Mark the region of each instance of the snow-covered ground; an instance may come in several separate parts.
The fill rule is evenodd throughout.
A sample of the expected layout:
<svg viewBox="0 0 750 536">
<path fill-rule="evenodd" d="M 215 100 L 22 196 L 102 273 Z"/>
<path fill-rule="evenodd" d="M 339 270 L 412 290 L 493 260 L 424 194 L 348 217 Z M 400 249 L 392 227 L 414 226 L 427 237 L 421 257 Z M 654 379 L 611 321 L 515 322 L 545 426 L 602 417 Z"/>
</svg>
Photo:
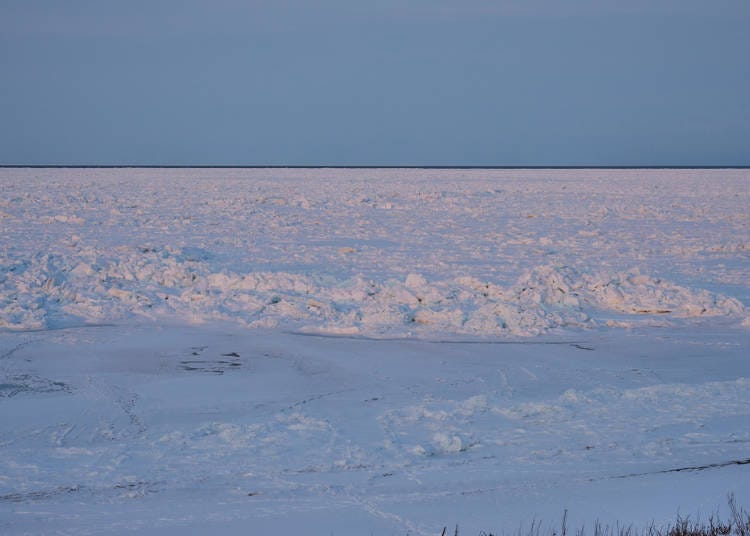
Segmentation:
<svg viewBox="0 0 750 536">
<path fill-rule="evenodd" d="M 535 518 L 556 524 L 566 508 L 572 524 L 591 521 L 662 522 L 679 514 L 711 514 L 733 490 L 741 504 L 750 504 L 750 296 L 750 170 L 48 169 L 0 169 L 0 533 L 22 533 L 283 534 L 439 534 L 443 526 L 461 525 L 462 535 L 513 530 Z"/>
</svg>

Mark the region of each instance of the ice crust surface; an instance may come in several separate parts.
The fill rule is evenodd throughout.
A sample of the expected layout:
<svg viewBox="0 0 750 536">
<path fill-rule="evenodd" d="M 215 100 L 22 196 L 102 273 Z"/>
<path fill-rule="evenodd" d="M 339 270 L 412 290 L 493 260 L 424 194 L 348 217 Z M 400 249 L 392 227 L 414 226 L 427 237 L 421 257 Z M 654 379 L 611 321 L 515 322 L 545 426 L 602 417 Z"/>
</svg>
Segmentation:
<svg viewBox="0 0 750 536">
<path fill-rule="evenodd" d="M 707 517 L 734 491 L 740 504 L 750 507 L 750 170 L 88 169 L 0 169 L 0 534 L 312 534 L 437 535 L 458 523 L 461 534 L 512 533 L 536 520 L 556 529 L 566 509 L 570 529 L 597 520 L 642 526 L 674 520 L 676 514 Z"/>
<path fill-rule="evenodd" d="M 750 254 L 747 171 L 478 170 L 5 170 L 0 177 L 3 194 L 0 211 L 5 233 L 0 270 L 0 328 L 42 329 L 74 324 L 150 320 L 201 322 L 223 320 L 253 327 L 282 327 L 307 331 L 382 336 L 453 334 L 480 336 L 535 336 L 560 328 L 660 323 L 717 316 L 738 323 L 747 322 L 747 259 Z"/>
</svg>

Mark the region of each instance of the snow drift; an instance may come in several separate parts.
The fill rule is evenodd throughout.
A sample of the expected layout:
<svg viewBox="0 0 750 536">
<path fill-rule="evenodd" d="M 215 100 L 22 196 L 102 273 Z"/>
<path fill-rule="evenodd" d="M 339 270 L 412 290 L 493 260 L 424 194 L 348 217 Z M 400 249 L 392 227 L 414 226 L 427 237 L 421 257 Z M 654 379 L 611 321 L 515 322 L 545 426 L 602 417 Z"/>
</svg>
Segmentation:
<svg viewBox="0 0 750 536">
<path fill-rule="evenodd" d="M 169 248 L 141 248 L 106 250 L 87 247 L 74 256 L 39 254 L 27 260 L 3 259 L 0 286 L 0 326 L 13 329 L 34 329 L 54 327 L 55 323 L 86 322 L 113 322 L 142 319 L 169 319 L 196 322 L 223 320 L 250 326 L 281 327 L 337 333 L 356 333 L 368 335 L 417 333 L 425 335 L 451 333 L 484 336 L 529 336 L 542 334 L 554 328 L 598 326 L 612 321 L 613 313 L 675 318 L 724 317 L 743 319 L 746 307 L 737 299 L 701 289 L 692 289 L 640 273 L 637 269 L 625 272 L 580 272 L 569 266 L 539 265 L 520 276 L 515 284 L 506 287 L 470 276 L 428 281 L 422 274 L 410 273 L 403 279 L 369 280 L 360 275 L 344 280 L 285 272 L 246 272 L 216 271 L 207 252 Z"/>
</svg>

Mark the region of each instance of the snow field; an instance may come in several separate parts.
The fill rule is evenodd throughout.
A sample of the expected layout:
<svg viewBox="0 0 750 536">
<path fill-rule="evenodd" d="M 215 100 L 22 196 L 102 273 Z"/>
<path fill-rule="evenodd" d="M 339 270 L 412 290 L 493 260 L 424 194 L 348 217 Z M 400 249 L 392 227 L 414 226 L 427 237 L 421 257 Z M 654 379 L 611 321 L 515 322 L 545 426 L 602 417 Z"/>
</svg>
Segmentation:
<svg viewBox="0 0 750 536">
<path fill-rule="evenodd" d="M 458 523 L 462 534 L 513 532 L 533 518 L 555 526 L 566 509 L 571 527 L 594 521 L 646 524 L 673 520 L 676 514 L 709 516 L 734 491 L 740 504 L 750 505 L 750 313 L 750 175 L 747 170 L 412 170 L 0 169 L 0 534 L 320 534 L 433 535 Z"/>
<path fill-rule="evenodd" d="M 6 533 L 167 533 L 204 525 L 225 534 L 243 534 L 251 527 L 265 527 L 275 534 L 293 519 L 313 533 L 435 534 L 444 525 L 458 523 L 471 535 L 483 530 L 512 530 L 534 517 L 553 522 L 567 508 L 575 522 L 602 520 L 667 521 L 686 506 L 710 513 L 734 490 L 742 501 L 750 492 L 747 466 L 730 464 L 746 458 L 750 432 L 750 378 L 741 332 L 712 334 L 662 329 L 660 338 L 624 333 L 600 334 L 584 342 L 545 341 L 507 344 L 369 340 L 281 334 L 274 331 L 104 326 L 2 335 L 2 437 L 0 469 L 0 515 Z"/>
</svg>

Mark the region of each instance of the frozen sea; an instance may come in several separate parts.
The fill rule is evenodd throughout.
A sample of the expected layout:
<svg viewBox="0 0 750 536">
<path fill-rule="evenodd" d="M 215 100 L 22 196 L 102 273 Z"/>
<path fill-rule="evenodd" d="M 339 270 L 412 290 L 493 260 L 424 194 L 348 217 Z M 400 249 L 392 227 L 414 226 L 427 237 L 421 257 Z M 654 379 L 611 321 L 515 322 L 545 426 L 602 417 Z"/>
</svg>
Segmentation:
<svg viewBox="0 0 750 536">
<path fill-rule="evenodd" d="M 288 534 L 439 535 L 444 527 L 459 526 L 462 534 L 512 532 L 534 519 L 556 526 L 567 509 L 570 526 L 593 522 L 662 523 L 681 515 L 706 517 L 722 508 L 730 491 L 747 507 L 750 497 L 750 169 L 584 169 L 69 169 L 0 168 L 0 534 Z"/>
</svg>

